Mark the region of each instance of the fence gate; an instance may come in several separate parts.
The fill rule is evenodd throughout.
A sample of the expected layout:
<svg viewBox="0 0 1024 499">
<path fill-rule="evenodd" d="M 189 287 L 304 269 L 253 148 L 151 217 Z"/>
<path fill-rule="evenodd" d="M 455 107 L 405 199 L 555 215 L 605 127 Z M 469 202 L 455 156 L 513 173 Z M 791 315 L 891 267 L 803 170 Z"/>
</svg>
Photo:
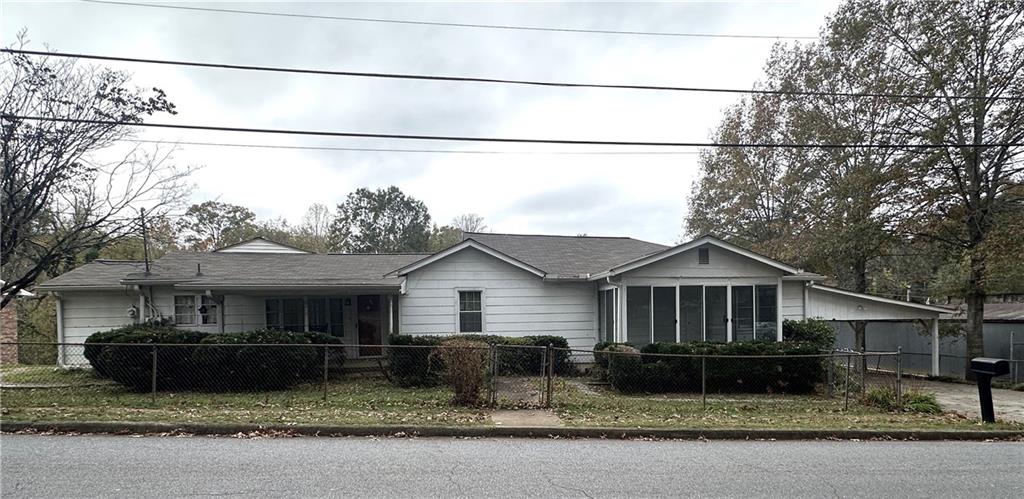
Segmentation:
<svg viewBox="0 0 1024 499">
<path fill-rule="evenodd" d="M 517 408 L 539 407 L 544 405 L 546 396 L 547 348 L 542 346 L 510 345 L 492 345 L 490 349 L 490 382 L 491 404 L 496 407 Z"/>
</svg>

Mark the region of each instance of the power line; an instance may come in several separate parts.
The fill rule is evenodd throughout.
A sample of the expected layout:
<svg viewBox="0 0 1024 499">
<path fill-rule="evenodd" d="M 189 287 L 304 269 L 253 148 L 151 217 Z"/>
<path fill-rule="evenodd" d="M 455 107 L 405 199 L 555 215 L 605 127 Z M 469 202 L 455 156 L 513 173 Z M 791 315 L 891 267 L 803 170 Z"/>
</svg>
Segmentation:
<svg viewBox="0 0 1024 499">
<path fill-rule="evenodd" d="M 469 154 L 554 155 L 697 155 L 700 151 L 541 151 L 463 150 L 379 148 L 349 147 L 275 145 L 261 144 L 239 143 L 198 142 L 184 141 L 156 140 L 126 139 L 132 142 L 162 144 L 226 147 L 276 149 L 345 151 L 368 152 L 413 153 Z"/>
<path fill-rule="evenodd" d="M 818 96 L 880 98 L 937 99 L 997 100 L 1024 100 L 1024 97 L 1008 96 L 952 96 L 932 94 L 904 94 L 882 93 L 747 89 L 653 85 L 609 84 L 547 81 L 419 74 L 344 71 L 233 64 L 112 56 L 79 53 L 55 52 L 2 48 L 0 52 L 15 54 L 137 63 L 234 70 L 338 76 L 435 81 L 505 84 L 548 87 L 614 89 L 653 91 L 672 91 L 714 93 L 772 95 Z"/>
<path fill-rule="evenodd" d="M 616 140 L 612 141 L 573 139 L 518 138 L 378 133 L 308 130 L 233 127 L 202 125 L 142 122 L 14 115 L 6 114 L 0 117 L 10 120 L 24 120 L 84 124 L 123 126 L 229 132 L 314 136 L 412 140 L 471 142 L 522 143 L 576 145 L 675 147 L 757 148 L 781 148 L 858 149 L 886 149 L 893 148 L 926 149 L 957 147 L 1024 147 L 1024 143 L 950 144 L 886 144 L 864 143 L 837 144 L 831 143 L 808 144 L 792 143 L 739 143 L 693 142 L 629 141 Z"/>
<path fill-rule="evenodd" d="M 552 27 L 490 24 L 445 22 L 342 16 L 319 15 L 217 8 L 126 2 L 118 2 L 102 0 L 78 0 L 87 3 L 193 11 L 311 19 L 408 25 L 420 25 L 440 27 L 534 31 L 545 32 L 581 33 L 612 35 L 628 35 L 695 38 L 756 39 L 779 40 L 783 39 L 808 40 L 817 40 L 817 36 L 757 35 L 674 32 L 664 32 L 629 30 L 614 30 Z"/>
</svg>

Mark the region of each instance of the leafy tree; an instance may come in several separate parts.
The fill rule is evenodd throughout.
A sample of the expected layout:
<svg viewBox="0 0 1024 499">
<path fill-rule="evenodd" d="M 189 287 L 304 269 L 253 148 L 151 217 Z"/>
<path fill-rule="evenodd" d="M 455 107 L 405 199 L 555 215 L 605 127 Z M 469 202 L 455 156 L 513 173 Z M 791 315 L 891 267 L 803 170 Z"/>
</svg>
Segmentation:
<svg viewBox="0 0 1024 499">
<path fill-rule="evenodd" d="M 138 233 L 136 208 L 143 205 L 156 219 L 175 207 L 189 195 L 185 179 L 190 172 L 171 166 L 168 151 L 146 151 L 137 146 L 110 152 L 110 148 L 133 135 L 132 127 L 118 124 L 92 124 L 89 120 L 137 123 L 154 114 L 175 114 L 174 106 L 160 89 L 144 90 L 131 87 L 129 74 L 98 67 L 78 65 L 73 59 L 38 57 L 7 53 L 0 55 L 0 141 L 2 145 L 3 167 L 0 206 L 3 286 L 1 306 L 41 278 L 59 273 L 86 251 Z M 26 120 L 18 116 L 36 116 L 84 121 L 67 122 Z"/>
<path fill-rule="evenodd" d="M 433 252 L 441 251 L 462 241 L 463 231 L 450 225 L 447 225 L 439 227 L 435 225 L 431 231 L 428 248 L 428 251 Z"/>
<path fill-rule="evenodd" d="M 885 45 L 885 58 L 878 62 L 896 75 L 893 86 L 940 98 L 909 99 L 904 103 L 912 119 L 894 124 L 909 142 L 947 146 L 921 156 L 912 197 L 904 204 L 901 219 L 908 231 L 943 242 L 956 252 L 965 269 L 964 294 L 966 309 L 967 358 L 983 355 L 982 321 L 992 252 L 998 221 L 1018 211 L 1024 200 L 1020 188 L 1024 175 L 1024 163 L 1021 158 L 1024 128 L 1024 3 L 972 0 L 959 2 L 891 1 L 879 2 L 854 2 L 840 13 L 857 23 L 863 35 L 860 46 Z M 889 120 L 870 126 L 894 126 Z"/>
<path fill-rule="evenodd" d="M 336 217 L 331 226 L 332 249 L 348 252 L 386 253 L 425 251 L 429 249 L 431 222 L 426 205 L 421 201 L 406 195 L 398 187 L 392 186 L 386 189 L 370 190 L 362 187 L 349 194 L 345 201 L 337 206 Z"/>
<path fill-rule="evenodd" d="M 210 251 L 217 248 L 243 241 L 256 235 L 257 231 L 255 214 L 247 208 L 241 206 L 215 201 L 208 201 L 192 205 L 179 220 L 178 227 L 183 241 L 188 248 L 195 251 Z"/>
<path fill-rule="evenodd" d="M 329 207 L 320 203 L 313 203 L 308 209 L 299 228 L 293 235 L 293 242 L 298 247 L 316 252 L 327 252 L 330 248 L 330 231 L 334 216 Z"/>
</svg>

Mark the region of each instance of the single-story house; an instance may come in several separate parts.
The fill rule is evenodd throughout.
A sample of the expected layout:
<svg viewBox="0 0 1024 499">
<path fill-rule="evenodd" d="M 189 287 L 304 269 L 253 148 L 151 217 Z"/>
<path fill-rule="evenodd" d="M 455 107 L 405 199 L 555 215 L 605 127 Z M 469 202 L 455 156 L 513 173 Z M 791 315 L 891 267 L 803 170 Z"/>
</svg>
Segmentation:
<svg viewBox="0 0 1024 499">
<path fill-rule="evenodd" d="M 58 297 L 57 314 L 59 341 L 78 343 L 94 332 L 152 319 L 170 319 L 179 327 L 216 333 L 264 328 L 325 332 L 342 338 L 347 344 L 372 345 L 355 349 L 356 356 L 376 356 L 389 334 L 481 333 L 513 336 L 547 334 L 564 336 L 573 348 L 590 349 L 598 341 L 626 341 L 637 344 L 702 340 L 730 342 L 760 339 L 782 340 L 782 320 L 818 317 L 830 320 L 929 320 L 936 336 L 939 315 L 949 309 L 867 295 L 821 285 L 823 278 L 708 235 L 671 247 L 626 237 L 566 236 L 466 233 L 461 242 L 434 254 L 313 254 L 260 238 L 206 253 L 171 253 L 151 263 L 96 260 L 37 287 Z"/>
</svg>

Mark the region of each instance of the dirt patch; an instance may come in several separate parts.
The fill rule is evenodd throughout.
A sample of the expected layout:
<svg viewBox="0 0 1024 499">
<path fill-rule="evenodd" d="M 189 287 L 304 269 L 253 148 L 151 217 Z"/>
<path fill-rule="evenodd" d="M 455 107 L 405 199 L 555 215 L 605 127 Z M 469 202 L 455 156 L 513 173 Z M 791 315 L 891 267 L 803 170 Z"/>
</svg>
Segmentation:
<svg viewBox="0 0 1024 499">
<path fill-rule="evenodd" d="M 527 410 L 499 410 L 495 411 L 491 414 L 491 418 L 494 424 L 506 427 L 538 427 L 561 426 L 562 423 L 558 416 L 548 410 L 531 409 Z"/>
<path fill-rule="evenodd" d="M 494 385 L 496 402 L 499 407 L 516 407 L 520 408 L 537 407 L 543 404 L 542 377 L 502 377 L 495 378 Z"/>
</svg>

